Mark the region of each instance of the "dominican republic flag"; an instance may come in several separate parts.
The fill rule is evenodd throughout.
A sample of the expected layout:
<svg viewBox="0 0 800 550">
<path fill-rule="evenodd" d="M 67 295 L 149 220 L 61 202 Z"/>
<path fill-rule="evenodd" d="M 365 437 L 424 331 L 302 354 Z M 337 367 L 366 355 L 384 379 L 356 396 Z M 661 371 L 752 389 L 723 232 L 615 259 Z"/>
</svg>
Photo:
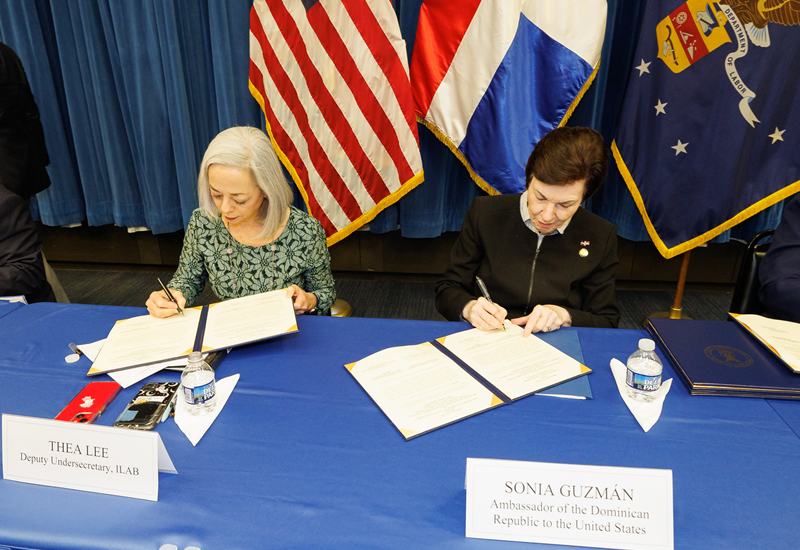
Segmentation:
<svg viewBox="0 0 800 550">
<path fill-rule="evenodd" d="M 704 0 L 650 0 L 645 11 L 640 36 L 612 148 L 618 166 L 637 205 L 654 244 L 665 258 L 676 256 L 710 240 L 731 227 L 800 190 L 800 58 L 800 10 L 797 2 L 759 2 L 758 8 L 745 2 L 717 3 Z"/>
<path fill-rule="evenodd" d="M 346 237 L 423 181 L 423 174 L 409 78 L 407 56 L 396 15 L 390 0 L 256 0 L 250 13 L 250 90 L 264 111 L 268 130 L 275 149 L 303 196 L 310 214 L 320 221 L 326 232 L 329 246 Z"/>
<path fill-rule="evenodd" d="M 607 9 L 605 0 L 425 0 L 421 8 L 412 61 L 411 76 L 417 116 L 463 162 L 478 185 L 491 194 L 522 192 L 525 187 L 525 165 L 534 145 L 550 130 L 564 124 L 591 82 L 598 67 L 605 29 Z"/>
</svg>

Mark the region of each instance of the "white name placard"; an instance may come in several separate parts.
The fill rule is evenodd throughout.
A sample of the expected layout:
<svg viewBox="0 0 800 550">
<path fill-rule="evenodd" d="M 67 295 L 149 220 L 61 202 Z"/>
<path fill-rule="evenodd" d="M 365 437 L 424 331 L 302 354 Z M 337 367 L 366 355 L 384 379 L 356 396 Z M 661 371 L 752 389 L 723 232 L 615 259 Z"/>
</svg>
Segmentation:
<svg viewBox="0 0 800 550">
<path fill-rule="evenodd" d="M 467 458 L 466 537 L 629 550 L 670 550 L 674 549 L 672 478 L 672 470 L 626 468 Z"/>
<path fill-rule="evenodd" d="M 2 444 L 3 478 L 8 480 L 158 501 L 158 471 L 177 473 L 158 433 L 2 414 Z"/>
</svg>

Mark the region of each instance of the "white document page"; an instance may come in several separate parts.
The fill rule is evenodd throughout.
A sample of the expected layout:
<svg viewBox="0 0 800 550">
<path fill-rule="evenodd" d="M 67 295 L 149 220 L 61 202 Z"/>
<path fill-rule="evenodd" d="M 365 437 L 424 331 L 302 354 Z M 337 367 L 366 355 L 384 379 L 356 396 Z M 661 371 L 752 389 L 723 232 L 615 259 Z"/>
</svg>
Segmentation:
<svg viewBox="0 0 800 550">
<path fill-rule="evenodd" d="M 286 288 L 274 291 L 248 296 L 210 305 L 203 340 L 203 351 L 233 347 L 247 343 L 261 340 L 297 330 L 297 323 L 291 298 L 286 297 Z"/>
<path fill-rule="evenodd" d="M 523 328 L 506 321 L 504 330 L 482 331 L 478 329 L 471 329 L 438 339 L 440 343 L 509 398 L 514 399 L 536 392 L 591 371 L 572 358 L 534 335 L 523 338 Z"/>
<path fill-rule="evenodd" d="M 800 372 L 800 323 L 767 318 L 759 315 L 745 314 L 733 317 L 747 328 L 760 340 L 773 350 L 794 372 Z"/>
<path fill-rule="evenodd" d="M 182 369 L 186 367 L 188 361 L 188 357 L 182 357 L 178 359 L 160 362 L 140 367 L 135 367 L 111 372 L 107 373 L 110 377 L 124 388 L 126 388 L 164 369 L 178 367 Z"/>
<path fill-rule="evenodd" d="M 502 403 L 502 401 L 448 357 L 429 343 L 389 348 L 376 353 L 346 367 L 406 439 L 467 417 Z"/>
<path fill-rule="evenodd" d="M 88 374 L 93 375 L 138 365 L 142 365 L 190 354 L 195 341 L 201 313 L 199 309 L 189 308 L 184 310 L 185 317 L 178 314 L 162 319 L 147 315 L 119 321 L 114 325 Z"/>
<path fill-rule="evenodd" d="M 107 373 L 110 377 L 124 388 L 126 388 L 166 368 L 184 368 L 187 364 L 187 357 L 182 357 L 177 359 L 156 363 L 141 367 L 133 367 Z M 94 361 L 105 343 L 105 338 L 96 342 L 85 344 L 79 344 L 78 348 L 90 361 Z"/>
</svg>

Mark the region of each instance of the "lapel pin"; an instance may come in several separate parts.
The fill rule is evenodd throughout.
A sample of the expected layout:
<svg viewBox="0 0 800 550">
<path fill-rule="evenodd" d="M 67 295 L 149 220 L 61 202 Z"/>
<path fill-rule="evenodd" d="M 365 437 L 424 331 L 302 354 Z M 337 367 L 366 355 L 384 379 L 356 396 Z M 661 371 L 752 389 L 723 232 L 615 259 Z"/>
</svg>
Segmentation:
<svg viewBox="0 0 800 550">
<path fill-rule="evenodd" d="M 587 249 L 585 248 L 581 248 L 579 252 L 579 255 L 582 257 L 587 257 L 589 253 Z"/>
</svg>

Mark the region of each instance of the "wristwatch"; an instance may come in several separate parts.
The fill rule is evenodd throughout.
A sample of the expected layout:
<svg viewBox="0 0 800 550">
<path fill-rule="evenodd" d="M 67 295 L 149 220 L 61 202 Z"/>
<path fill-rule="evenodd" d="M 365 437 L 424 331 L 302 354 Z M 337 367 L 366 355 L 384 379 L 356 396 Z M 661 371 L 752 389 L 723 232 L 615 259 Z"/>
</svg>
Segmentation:
<svg viewBox="0 0 800 550">
<path fill-rule="evenodd" d="M 317 304 L 319 303 L 319 299 L 315 293 L 311 292 L 310 294 L 312 294 L 315 298 L 315 305 L 313 308 L 306 311 L 305 314 L 309 314 L 314 313 L 317 311 Z"/>
</svg>

